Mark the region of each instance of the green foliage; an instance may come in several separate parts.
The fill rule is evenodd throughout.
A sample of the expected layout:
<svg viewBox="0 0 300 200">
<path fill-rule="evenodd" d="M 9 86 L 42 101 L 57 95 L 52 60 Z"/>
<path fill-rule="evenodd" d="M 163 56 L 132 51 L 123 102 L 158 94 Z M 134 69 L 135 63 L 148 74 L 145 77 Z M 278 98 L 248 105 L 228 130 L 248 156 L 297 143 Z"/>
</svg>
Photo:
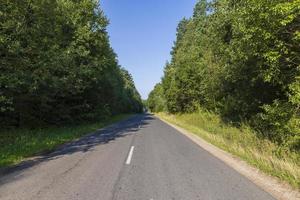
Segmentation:
<svg viewBox="0 0 300 200">
<path fill-rule="evenodd" d="M 123 114 L 121 115 L 117 115 L 107 119 L 96 122 L 86 122 L 82 124 L 77 124 L 59 127 L 51 126 L 52 127 L 30 129 L 26 128 L 5 130 L 0 130 L 0 168 L 16 164 L 20 162 L 26 158 L 34 155 L 55 149 L 58 146 L 65 143 L 81 137 L 85 135 L 96 131 L 103 127 L 116 122 L 127 118 L 131 116 L 127 114 Z"/>
<path fill-rule="evenodd" d="M 162 84 L 157 84 L 154 89 L 149 95 L 147 102 L 147 106 L 150 110 L 152 112 L 161 112 L 165 110 L 165 103 L 163 91 Z"/>
<path fill-rule="evenodd" d="M 106 29 L 108 22 L 96 0 L 70 1 L 66 0 L 16 1 L 0 0 L 1 5 L 0 16 L 0 71 L 0 126 L 34 126 L 48 124 L 60 124 L 99 119 L 123 112 L 137 112 L 141 110 L 141 101 L 130 75 L 118 66 L 116 56 L 109 44 L 109 39 Z"/>
<path fill-rule="evenodd" d="M 172 56 L 171 62 L 167 64 L 162 82 L 163 94 L 167 111 L 172 113 L 196 111 L 199 106 L 220 114 L 224 120 L 239 124 L 244 121 L 248 121 L 262 136 L 290 149 L 299 150 L 300 124 L 300 48 L 299 44 L 300 40 L 299 28 L 300 18 L 300 0 L 289 1 L 279 0 L 270 1 L 266 0 L 247 0 L 243 1 L 223 0 L 207 1 L 199 0 L 195 7 L 193 17 L 180 22 L 177 31 L 177 39 L 171 52 Z"/>
<path fill-rule="evenodd" d="M 134 111 L 137 112 L 142 112 L 143 110 L 143 106 L 142 101 L 140 95 L 137 91 L 135 87 L 133 79 L 130 73 L 124 69 L 121 69 L 123 80 L 125 84 L 123 85 L 125 86 L 123 91 L 122 102 L 123 112 L 127 113 L 130 112 Z"/>
</svg>

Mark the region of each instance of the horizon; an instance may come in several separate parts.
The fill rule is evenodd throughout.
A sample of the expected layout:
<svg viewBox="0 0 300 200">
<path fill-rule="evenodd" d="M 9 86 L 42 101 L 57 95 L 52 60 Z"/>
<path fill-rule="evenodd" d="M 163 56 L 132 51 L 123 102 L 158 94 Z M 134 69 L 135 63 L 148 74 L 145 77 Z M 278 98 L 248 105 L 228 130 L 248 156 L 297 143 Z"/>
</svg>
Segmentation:
<svg viewBox="0 0 300 200">
<path fill-rule="evenodd" d="M 136 0 L 125 0 L 121 2 L 114 0 L 102 0 L 101 5 L 102 9 L 109 20 L 109 25 L 107 29 L 110 39 L 111 45 L 117 55 L 119 64 L 127 70 L 132 76 L 138 91 L 143 99 L 147 99 L 150 92 L 156 84 L 160 81 L 163 74 L 163 69 L 166 62 L 170 60 L 170 53 L 174 42 L 176 38 L 176 29 L 178 24 L 184 17 L 189 18 L 192 14 L 196 0 L 190 0 L 182 2 L 176 2 L 176 6 L 171 0 L 160 1 L 158 0 L 154 0 L 150 2 L 143 2 Z"/>
</svg>

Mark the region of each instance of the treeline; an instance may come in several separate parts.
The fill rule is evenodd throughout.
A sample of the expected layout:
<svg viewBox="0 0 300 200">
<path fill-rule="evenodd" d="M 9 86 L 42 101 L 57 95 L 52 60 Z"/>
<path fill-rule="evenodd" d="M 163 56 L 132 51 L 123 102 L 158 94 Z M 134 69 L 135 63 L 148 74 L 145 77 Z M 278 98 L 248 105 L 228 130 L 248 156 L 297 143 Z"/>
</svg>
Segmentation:
<svg viewBox="0 0 300 200">
<path fill-rule="evenodd" d="M 5 127 L 10 126 L 15 127 L 47 125 L 51 124 L 56 125 L 105 118 L 118 113 L 140 112 L 142 108 L 141 98 L 134 85 L 131 75 L 124 69 L 119 66 L 116 55 L 109 44 L 109 39 L 106 29 L 108 21 L 100 8 L 98 1 L 94 0 L 41 0 L 37 1 L 25 0 L 21 1 L 15 0 L 0 0 L 0 112 L 0 126 Z"/>
<path fill-rule="evenodd" d="M 177 39 L 171 52 L 172 58 L 170 62 L 166 64 L 162 80 L 149 95 L 148 106 L 153 112 L 164 111 L 172 113 L 192 112 L 196 110 L 207 110 L 220 114 L 225 121 L 238 125 L 245 122 L 249 124 L 262 136 L 291 149 L 300 149 L 300 6 L 300 0 L 245 0 L 241 1 L 233 0 L 217 0 L 211 1 L 199 0 L 195 6 L 193 16 L 189 19 L 184 19 L 179 23 L 177 31 Z"/>
</svg>

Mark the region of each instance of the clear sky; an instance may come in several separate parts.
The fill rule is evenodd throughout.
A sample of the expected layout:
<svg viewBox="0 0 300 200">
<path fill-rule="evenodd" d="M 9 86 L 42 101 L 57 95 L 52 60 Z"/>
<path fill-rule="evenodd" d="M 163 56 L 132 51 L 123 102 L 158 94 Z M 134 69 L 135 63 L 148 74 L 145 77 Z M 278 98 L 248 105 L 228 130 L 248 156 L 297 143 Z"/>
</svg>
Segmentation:
<svg viewBox="0 0 300 200">
<path fill-rule="evenodd" d="M 170 59 L 170 53 L 173 43 L 176 38 L 176 28 L 179 21 L 184 17 L 190 17 L 192 14 L 194 6 L 197 0 L 102 0 L 101 3 L 102 8 L 109 19 L 110 23 L 108 30 L 112 47 L 118 56 L 119 63 L 132 74 L 137 88 L 143 99 L 147 98 L 149 93 L 153 88 L 155 84 L 159 82 L 163 74 L 163 69 L 166 61 Z"/>
</svg>

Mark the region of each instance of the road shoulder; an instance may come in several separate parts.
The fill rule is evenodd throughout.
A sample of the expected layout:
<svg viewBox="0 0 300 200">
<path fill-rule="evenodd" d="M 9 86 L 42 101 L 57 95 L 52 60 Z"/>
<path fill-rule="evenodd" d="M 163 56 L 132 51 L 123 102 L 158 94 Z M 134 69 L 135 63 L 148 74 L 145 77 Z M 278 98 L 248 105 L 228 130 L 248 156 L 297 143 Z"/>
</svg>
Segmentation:
<svg viewBox="0 0 300 200">
<path fill-rule="evenodd" d="M 264 190 L 269 193 L 275 198 L 279 200 L 293 200 L 300 199 L 300 193 L 292 189 L 289 185 L 281 183 L 280 181 L 273 177 L 267 175 L 261 172 L 260 170 L 249 165 L 244 161 L 234 156 L 229 153 L 224 151 L 209 143 L 198 136 L 190 132 L 167 121 L 163 119 L 158 116 L 157 117 L 161 120 L 181 133 L 190 139 L 202 148 L 228 165 L 242 175 L 246 177 L 251 181 Z"/>
<path fill-rule="evenodd" d="M 40 151 L 35 153 L 31 156 L 26 157 L 21 160 L 15 164 L 14 164 L 7 166 L 3 166 L 5 167 L 0 166 L 0 178 L 16 171 L 22 170 L 33 166 L 39 163 L 52 154 L 58 151 L 60 151 L 69 146 L 79 141 L 94 135 L 100 134 L 106 130 L 115 128 L 116 127 L 123 123 L 132 119 L 139 115 L 135 114 L 131 114 L 133 115 L 125 115 L 119 118 L 113 119 L 112 120 L 112 121 L 103 122 L 103 125 L 98 125 L 100 126 L 95 129 L 87 130 L 83 132 L 84 133 L 79 136 L 74 138 L 72 138 L 62 143 L 57 145 L 53 148 L 49 149 L 44 149 Z"/>
</svg>

